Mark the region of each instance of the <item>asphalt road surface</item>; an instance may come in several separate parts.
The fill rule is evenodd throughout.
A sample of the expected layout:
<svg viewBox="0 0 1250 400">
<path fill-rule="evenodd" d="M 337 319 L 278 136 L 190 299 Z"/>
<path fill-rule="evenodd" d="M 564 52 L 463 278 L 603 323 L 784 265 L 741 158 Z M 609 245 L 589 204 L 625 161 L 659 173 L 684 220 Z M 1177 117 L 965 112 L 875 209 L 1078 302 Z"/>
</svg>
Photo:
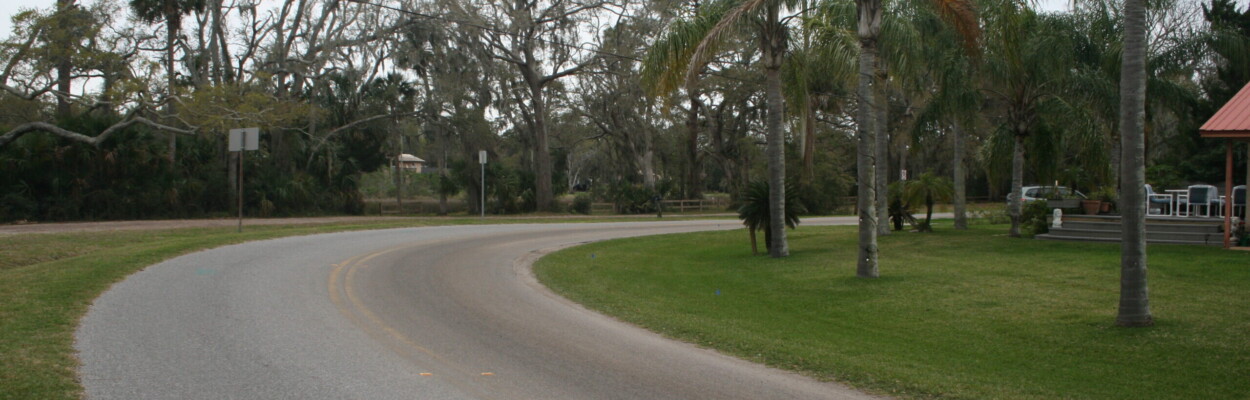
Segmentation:
<svg viewBox="0 0 1250 400">
<path fill-rule="evenodd" d="M 772 369 L 671 340 L 587 310 L 548 291 L 533 278 L 528 265 L 544 251 L 584 242 L 620 237 L 742 227 L 736 220 L 705 221 L 425 227 L 293 237 L 228 246 L 183 256 L 147 268 L 113 287 L 95 301 L 76 332 L 81 378 L 88 399 L 847 399 L 870 397 L 847 388 Z M 810 218 L 804 224 L 854 224 L 853 218 Z"/>
</svg>

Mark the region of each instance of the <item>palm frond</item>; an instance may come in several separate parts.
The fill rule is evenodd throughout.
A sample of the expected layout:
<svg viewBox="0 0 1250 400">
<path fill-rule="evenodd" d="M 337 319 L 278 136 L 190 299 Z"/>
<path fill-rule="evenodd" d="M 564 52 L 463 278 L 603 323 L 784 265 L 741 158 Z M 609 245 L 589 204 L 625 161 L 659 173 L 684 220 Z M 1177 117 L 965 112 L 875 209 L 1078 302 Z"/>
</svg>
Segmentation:
<svg viewBox="0 0 1250 400">
<path fill-rule="evenodd" d="M 721 17 L 719 21 L 710 29 L 698 44 L 693 53 L 686 69 L 686 86 L 691 87 L 696 86 L 701 72 L 701 66 L 710 61 L 725 38 L 744 18 L 767 5 L 772 0 L 730 0 L 734 3 L 738 3 Z"/>
<path fill-rule="evenodd" d="M 647 94 L 653 97 L 671 93 L 681 86 L 687 70 L 691 68 L 702 69 L 706 61 L 696 63 L 692 67 L 692 57 L 696 49 L 731 7 L 742 0 L 723 0 L 701 6 L 698 14 L 688 19 L 677 20 L 666 29 L 666 34 L 656 41 L 647 52 L 642 63 L 641 82 Z"/>
<path fill-rule="evenodd" d="M 938 13 L 959 35 L 966 51 L 970 54 L 979 54 L 980 48 L 979 41 L 981 33 L 981 26 L 978 19 L 975 3 L 970 0 L 930 0 Z"/>
</svg>

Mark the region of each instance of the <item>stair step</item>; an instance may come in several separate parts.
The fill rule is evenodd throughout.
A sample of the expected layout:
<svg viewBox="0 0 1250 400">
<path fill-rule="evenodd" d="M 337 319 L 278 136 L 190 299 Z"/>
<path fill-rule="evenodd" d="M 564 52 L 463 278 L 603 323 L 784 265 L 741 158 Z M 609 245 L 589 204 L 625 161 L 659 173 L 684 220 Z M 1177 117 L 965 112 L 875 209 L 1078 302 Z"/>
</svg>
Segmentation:
<svg viewBox="0 0 1250 400">
<path fill-rule="evenodd" d="M 1206 223 L 1193 223 L 1189 224 L 1171 223 L 1152 223 L 1148 222 L 1146 225 L 1147 232 L 1167 232 L 1190 233 L 1217 233 L 1221 232 L 1222 224 Z M 1063 228 L 1068 229 L 1097 230 L 1119 232 L 1122 226 L 1119 222 L 1064 221 Z"/>
<path fill-rule="evenodd" d="M 1218 218 L 1149 216 L 1146 220 L 1146 239 L 1148 243 L 1215 245 L 1223 246 L 1223 218 Z M 1122 236 L 1121 231 L 1122 225 L 1120 216 L 1110 215 L 1071 215 L 1063 217 L 1063 226 L 1059 228 L 1052 228 L 1049 233 L 1035 236 L 1043 240 L 1095 241 L 1096 242 L 1120 242 Z"/>
<path fill-rule="evenodd" d="M 1035 239 L 1044 240 L 1073 241 L 1097 242 L 1116 243 L 1121 242 L 1120 238 L 1091 237 L 1071 236 L 1058 236 L 1050 234 L 1035 235 Z M 1175 244 L 1196 245 L 1223 246 L 1222 236 L 1218 241 L 1177 240 L 1155 239 L 1147 239 L 1147 243 L 1154 244 Z"/>
<path fill-rule="evenodd" d="M 1222 243 L 1223 237 L 1222 233 L 1216 232 L 1161 232 L 1148 230 L 1146 233 L 1147 240 L 1170 240 L 1199 241 L 1208 242 L 1217 239 Z M 1069 229 L 1071 228 L 1052 228 L 1049 233 L 1056 236 L 1075 237 L 1091 237 L 1108 238 L 1118 240 L 1122 237 L 1121 231 L 1115 230 Z"/>
</svg>

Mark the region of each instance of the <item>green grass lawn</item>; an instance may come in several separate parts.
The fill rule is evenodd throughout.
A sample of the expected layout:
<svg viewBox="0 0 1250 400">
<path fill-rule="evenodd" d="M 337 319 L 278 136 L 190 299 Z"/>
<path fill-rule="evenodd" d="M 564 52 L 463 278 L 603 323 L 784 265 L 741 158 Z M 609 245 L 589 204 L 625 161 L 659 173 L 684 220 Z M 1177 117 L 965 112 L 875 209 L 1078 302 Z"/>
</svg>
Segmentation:
<svg viewBox="0 0 1250 400">
<path fill-rule="evenodd" d="M 484 219 L 462 218 L 399 219 L 388 221 L 323 225 L 248 226 L 243 233 L 236 233 L 234 228 L 186 229 L 159 231 L 131 231 L 16 235 L 0 236 L 0 399 L 73 399 L 81 396 L 81 387 L 77 381 L 73 344 L 74 330 L 92 301 L 116 282 L 145 267 L 182 254 L 229 244 L 287 236 L 354 230 L 454 224 L 635 221 L 638 218 L 580 218 Z"/>
<path fill-rule="evenodd" d="M 1006 226 L 980 225 L 959 233 L 943 221 L 935 234 L 898 233 L 880 238 L 880 280 L 855 279 L 855 227 L 802 227 L 789 233 L 791 256 L 783 260 L 751 255 L 745 231 L 713 232 L 616 240 L 563 250 L 542 259 L 535 268 L 540 280 L 558 292 L 592 308 L 671 336 L 752 360 L 889 395 L 919 398 L 1001 398 L 1190 399 L 1245 398 L 1250 395 L 1250 253 L 1198 246 L 1152 245 L 1149 249 L 1150 299 L 1157 326 L 1146 328 L 1114 327 L 1119 285 L 1119 244 L 1037 241 L 1004 237 Z"/>
</svg>

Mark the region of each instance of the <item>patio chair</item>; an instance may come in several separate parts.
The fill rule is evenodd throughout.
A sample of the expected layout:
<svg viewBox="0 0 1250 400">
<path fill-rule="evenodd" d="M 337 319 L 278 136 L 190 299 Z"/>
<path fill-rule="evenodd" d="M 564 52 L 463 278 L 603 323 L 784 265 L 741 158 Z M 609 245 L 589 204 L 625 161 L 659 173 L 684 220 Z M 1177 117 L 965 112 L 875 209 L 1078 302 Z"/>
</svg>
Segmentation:
<svg viewBox="0 0 1250 400">
<path fill-rule="evenodd" d="M 1165 216 L 1173 213 L 1173 195 L 1157 193 L 1153 191 L 1152 185 L 1147 184 L 1145 186 L 1147 216 Z M 1152 213 L 1150 212 L 1155 209 L 1159 209 L 1159 213 Z"/>
<path fill-rule="evenodd" d="M 1233 188 L 1232 200 L 1233 211 L 1233 215 L 1239 216 L 1244 219 L 1246 215 L 1247 198 L 1246 197 L 1246 185 L 1238 185 Z M 1240 208 L 1241 212 L 1237 212 L 1238 208 Z"/>
<path fill-rule="evenodd" d="M 1209 217 L 1212 215 L 1212 208 L 1215 208 L 1217 216 L 1224 202 L 1219 197 L 1217 189 L 1213 186 L 1209 185 L 1192 185 L 1188 187 L 1188 194 L 1186 203 L 1187 209 L 1187 213 L 1192 216 L 1195 215 L 1194 209 L 1199 208 L 1204 211 L 1204 216 Z"/>
</svg>

